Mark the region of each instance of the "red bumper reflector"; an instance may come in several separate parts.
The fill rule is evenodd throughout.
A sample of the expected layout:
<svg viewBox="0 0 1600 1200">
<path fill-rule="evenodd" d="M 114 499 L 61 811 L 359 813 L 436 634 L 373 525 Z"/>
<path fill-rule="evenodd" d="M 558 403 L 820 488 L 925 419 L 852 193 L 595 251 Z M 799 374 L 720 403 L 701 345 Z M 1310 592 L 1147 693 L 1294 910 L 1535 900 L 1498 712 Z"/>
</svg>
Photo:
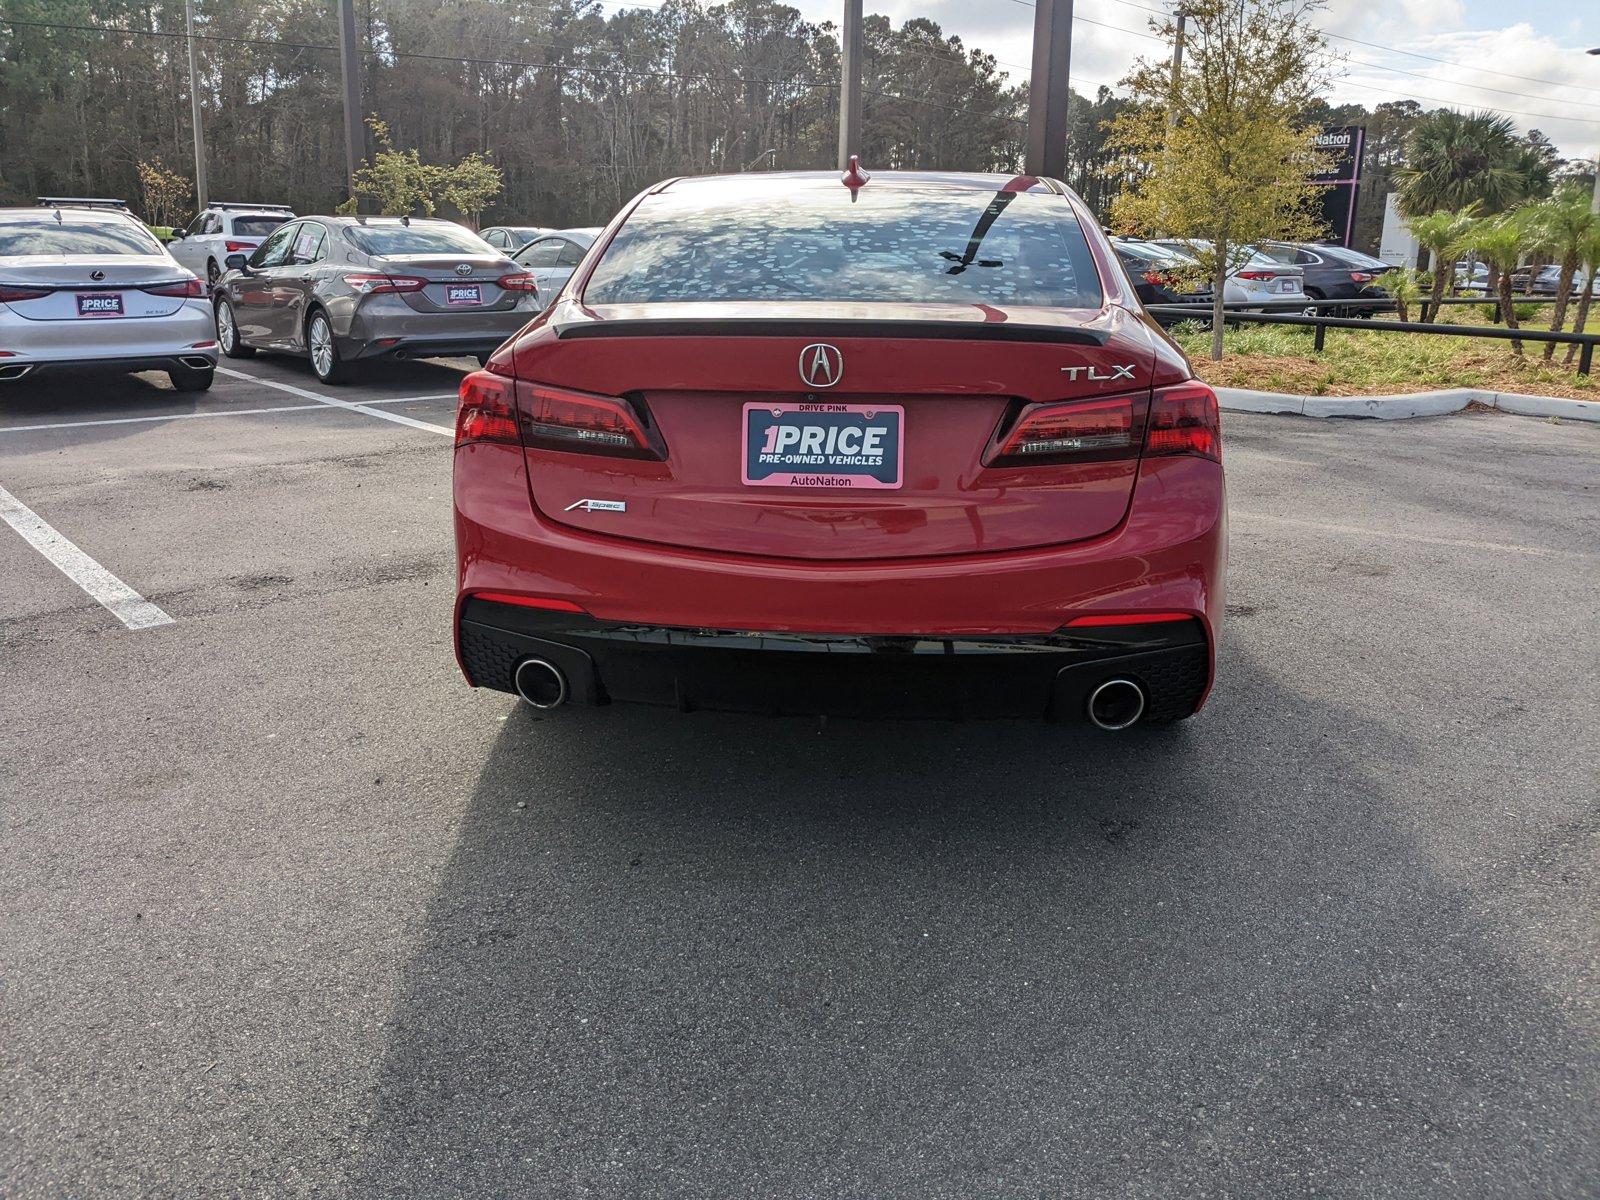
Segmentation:
<svg viewBox="0 0 1600 1200">
<path fill-rule="evenodd" d="M 570 601 L 558 599 L 499 592 L 473 592 L 468 598 L 557 612 L 585 613 L 582 607 Z"/>
<path fill-rule="evenodd" d="M 1192 614 L 1179 612 L 1137 612 L 1139 613 L 1103 614 L 1093 614 L 1076 617 L 1068 621 L 1066 627 L 1071 628 L 1120 626 L 1177 622 L 1193 620 Z"/>
</svg>

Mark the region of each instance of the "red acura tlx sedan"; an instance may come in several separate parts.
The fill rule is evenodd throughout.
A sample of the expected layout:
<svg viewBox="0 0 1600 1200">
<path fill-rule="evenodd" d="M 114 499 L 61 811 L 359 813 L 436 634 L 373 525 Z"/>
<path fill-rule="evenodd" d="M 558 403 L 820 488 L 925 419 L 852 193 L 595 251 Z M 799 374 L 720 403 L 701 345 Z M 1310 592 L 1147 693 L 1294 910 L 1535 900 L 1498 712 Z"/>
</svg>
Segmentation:
<svg viewBox="0 0 1600 1200">
<path fill-rule="evenodd" d="M 1108 730 L 1188 718 L 1204 703 L 1213 677 L 1225 557 L 1225 496 L 1217 400 L 1150 317 L 1090 212 L 1072 192 L 1049 178 L 852 171 L 677 179 L 649 188 L 610 222 L 554 303 L 461 385 L 453 495 L 459 562 L 456 634 L 459 664 L 472 685 L 516 692 L 535 707 L 622 702 L 781 714 L 999 716 L 1089 720 Z"/>
</svg>

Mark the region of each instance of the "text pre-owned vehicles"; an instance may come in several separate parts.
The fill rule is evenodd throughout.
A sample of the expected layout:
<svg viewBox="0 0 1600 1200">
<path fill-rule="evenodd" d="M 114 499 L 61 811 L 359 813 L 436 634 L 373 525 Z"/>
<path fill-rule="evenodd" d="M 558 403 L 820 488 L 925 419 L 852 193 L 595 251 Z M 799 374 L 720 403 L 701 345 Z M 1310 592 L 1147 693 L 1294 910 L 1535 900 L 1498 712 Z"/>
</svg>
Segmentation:
<svg viewBox="0 0 1600 1200">
<path fill-rule="evenodd" d="M 342 382 L 360 362 L 381 357 L 412 358 L 468 355 L 484 358 L 539 310 L 534 277 L 461 226 L 444 220 L 318 216 L 297 219 L 275 230 L 249 259 L 234 254 L 215 290 L 216 330 L 223 352 L 234 358 L 269 349 L 306 355 L 315 374 L 326 383 Z"/>
<path fill-rule="evenodd" d="M 214 286 L 223 272 L 228 255 L 253 253 L 264 239 L 295 216 L 291 208 L 275 205 L 230 203 L 215 203 L 196 215 L 188 226 L 174 230 L 169 249 L 175 259 Z"/>
<path fill-rule="evenodd" d="M 575 228 L 555 231 L 526 245 L 512 256 L 516 262 L 534 276 L 544 305 L 550 304 L 573 273 L 600 232 L 599 228 Z"/>
<path fill-rule="evenodd" d="M 15 380 L 55 368 L 85 368 L 121 372 L 164 371 L 178 391 L 199 391 L 211 386 L 218 351 L 202 281 L 175 262 L 145 226 L 127 213 L 101 203 L 81 208 L 64 199 L 51 207 L 0 209 L 0 381 Z"/>
<path fill-rule="evenodd" d="M 488 244 L 498 250 L 508 253 L 513 252 L 551 231 L 545 227 L 517 226 L 493 226 L 481 229 L 479 236 Z"/>
<path fill-rule="evenodd" d="M 619 701 L 778 713 L 912 713 L 1084 717 L 1110 728 L 1189 716 L 1207 696 L 1222 605 L 1225 511 L 1217 401 L 1140 304 L 1086 207 L 1058 182 L 1025 177 L 887 172 L 873 177 L 773 173 L 665 182 L 640 195 L 615 218 L 555 304 L 462 383 L 453 487 L 459 564 L 456 648 L 470 683 L 519 693 L 532 705 Z"/>
<path fill-rule="evenodd" d="M 1340 246 L 1275 242 L 1260 242 L 1255 248 L 1261 254 L 1278 262 L 1297 267 L 1303 272 L 1303 291 L 1308 299 L 1321 300 L 1365 299 L 1386 301 L 1387 295 L 1379 281 L 1381 276 L 1392 269 L 1388 263 Z M 1371 315 L 1375 309 L 1353 306 L 1331 310 L 1328 315 Z"/>
</svg>

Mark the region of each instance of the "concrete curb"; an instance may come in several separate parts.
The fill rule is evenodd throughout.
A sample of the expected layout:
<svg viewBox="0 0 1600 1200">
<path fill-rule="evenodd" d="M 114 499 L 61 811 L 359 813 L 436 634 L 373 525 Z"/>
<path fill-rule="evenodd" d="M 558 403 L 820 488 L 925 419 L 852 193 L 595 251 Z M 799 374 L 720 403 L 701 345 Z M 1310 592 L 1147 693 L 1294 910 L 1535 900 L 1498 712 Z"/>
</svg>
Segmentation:
<svg viewBox="0 0 1600 1200">
<path fill-rule="evenodd" d="M 1339 397 L 1298 395 L 1219 387 L 1216 391 L 1222 409 L 1247 412 L 1292 414 L 1318 418 L 1361 418 L 1391 420 L 1458 412 L 1474 401 L 1514 414 L 1600 423 L 1600 401 L 1494 392 L 1482 389 L 1460 388 L 1400 395 Z"/>
</svg>

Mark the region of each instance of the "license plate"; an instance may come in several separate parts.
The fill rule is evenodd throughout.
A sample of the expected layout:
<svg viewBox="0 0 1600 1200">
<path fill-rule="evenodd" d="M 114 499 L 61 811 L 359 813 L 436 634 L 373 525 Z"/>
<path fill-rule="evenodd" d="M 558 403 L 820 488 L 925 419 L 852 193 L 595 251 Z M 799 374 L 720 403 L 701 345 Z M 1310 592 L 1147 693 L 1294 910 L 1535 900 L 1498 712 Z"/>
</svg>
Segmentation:
<svg viewBox="0 0 1600 1200">
<path fill-rule="evenodd" d="M 447 284 L 447 303 L 455 305 L 476 305 L 482 303 L 481 285 L 475 284 L 467 285 Z"/>
<path fill-rule="evenodd" d="M 123 296 L 119 293 L 77 293 L 76 300 L 78 317 L 114 317 L 123 315 Z"/>
<path fill-rule="evenodd" d="M 1295 281 L 1291 278 L 1275 280 L 1273 286 L 1273 290 L 1279 293 L 1292 293 L 1295 289 Z"/>
<path fill-rule="evenodd" d="M 750 486 L 797 488 L 894 489 L 901 487 L 904 440 L 904 408 L 896 405 L 855 405 L 824 403 L 778 404 L 749 403 L 743 407 L 743 483 Z"/>
</svg>

